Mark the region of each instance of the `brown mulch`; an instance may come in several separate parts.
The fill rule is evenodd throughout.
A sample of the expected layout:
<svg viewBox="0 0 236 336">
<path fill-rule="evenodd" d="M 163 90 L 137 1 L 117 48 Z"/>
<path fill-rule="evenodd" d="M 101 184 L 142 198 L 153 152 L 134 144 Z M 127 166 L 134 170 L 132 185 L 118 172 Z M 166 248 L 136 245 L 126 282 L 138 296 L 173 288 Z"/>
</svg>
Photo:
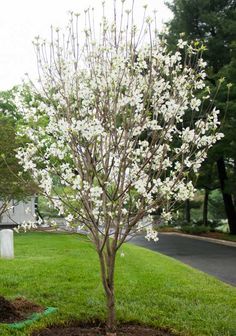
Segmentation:
<svg viewBox="0 0 236 336">
<path fill-rule="evenodd" d="M 230 235 L 228 236 L 228 240 L 225 236 L 225 235 L 220 232 L 210 232 L 206 233 L 199 234 L 201 235 L 200 236 L 211 238 L 219 239 L 222 240 L 235 242 L 236 241 L 232 239 L 231 241 L 230 239 Z"/>
<path fill-rule="evenodd" d="M 226 237 L 225 233 L 220 232 L 216 232 L 198 233 L 190 233 L 182 232 L 181 230 L 175 229 L 171 227 L 165 227 L 163 228 L 158 228 L 159 233 L 160 232 L 164 232 L 171 233 L 171 232 L 175 233 L 179 233 L 187 235 L 199 236 L 201 237 L 212 238 L 226 241 L 227 242 L 234 242 L 236 243 L 235 239 L 231 238 L 230 235 L 227 235 Z"/>
<path fill-rule="evenodd" d="M 0 323 L 12 323 L 21 321 L 26 319 L 34 313 L 38 312 L 42 312 L 44 309 L 40 306 L 23 298 L 17 298 L 11 301 L 6 300 L 3 296 L 0 296 Z M 57 325 L 46 328 L 42 330 L 35 331 L 31 336 L 106 336 L 106 331 L 105 327 L 98 322 L 91 324 L 83 324 L 75 322 L 69 325 Z M 117 327 L 117 336 L 177 336 L 166 329 L 157 329 L 149 327 L 132 324 L 124 324 Z"/>
<path fill-rule="evenodd" d="M 183 234 L 196 236 L 210 238 L 226 241 L 224 242 L 232 242 L 236 243 L 236 241 L 233 239 L 229 239 L 231 238 L 230 235 L 226 236 L 225 235 L 224 233 L 218 232 L 209 232 L 205 233 L 201 233 L 197 234 L 193 233 L 187 234 L 189 233 L 185 233 Z"/>
<path fill-rule="evenodd" d="M 92 324 L 91 325 L 87 324 L 83 325 L 77 323 L 66 326 L 62 325 L 52 326 L 42 330 L 36 331 L 31 336 L 106 336 L 106 331 L 104 326 L 97 327 Z M 177 336 L 166 329 L 157 329 L 149 327 L 132 324 L 124 324 L 117 327 L 117 336 Z"/>
<path fill-rule="evenodd" d="M 39 312 L 43 312 L 44 308 L 38 305 L 23 298 L 17 298 L 11 301 L 6 300 L 3 296 L 0 296 L 0 323 L 12 323 L 22 321 L 27 319 L 28 317 L 34 313 Z"/>
</svg>

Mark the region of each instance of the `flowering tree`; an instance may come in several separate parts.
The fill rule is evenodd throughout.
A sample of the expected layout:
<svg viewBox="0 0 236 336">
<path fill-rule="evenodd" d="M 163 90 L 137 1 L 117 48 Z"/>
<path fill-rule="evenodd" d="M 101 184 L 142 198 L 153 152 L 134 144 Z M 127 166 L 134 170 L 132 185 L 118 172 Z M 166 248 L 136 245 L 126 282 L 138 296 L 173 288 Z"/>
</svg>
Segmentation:
<svg viewBox="0 0 236 336">
<path fill-rule="evenodd" d="M 108 315 L 107 320 L 108 335 L 115 334 L 115 325 L 114 269 L 117 252 L 128 236 L 145 229 L 147 238 L 157 240 L 157 232 L 153 229 L 151 213 L 158 208 L 164 220 L 169 220 L 175 202 L 183 201 L 193 196 L 194 188 L 188 177 L 190 171 L 197 172 L 206 156 L 206 152 L 222 135 L 217 132 L 218 125 L 217 110 L 211 106 L 205 111 L 201 100 L 195 97 L 200 90 L 204 90 L 205 64 L 201 57 L 201 49 L 180 40 L 175 53 L 168 53 L 165 40 L 158 37 L 154 21 L 144 15 L 143 26 L 139 29 L 133 22 L 134 13 L 123 9 L 124 1 L 121 2 L 120 18 L 116 9 L 111 24 L 103 15 L 100 27 L 100 35 L 96 34 L 91 11 L 85 11 L 85 29 L 83 33 L 79 32 L 80 16 L 72 13 L 66 33 L 52 28 L 52 39 L 48 44 L 38 38 L 34 42 L 38 61 L 39 84 L 28 83 L 16 96 L 15 102 L 25 121 L 19 135 L 28 137 L 28 145 L 18 151 L 17 155 L 25 170 L 29 171 L 40 186 L 43 193 L 66 219 L 69 224 L 75 224 L 87 230 L 99 256 L 102 280 L 107 300 Z M 54 186 L 55 181 L 60 184 L 62 192 L 58 193 Z"/>
</svg>

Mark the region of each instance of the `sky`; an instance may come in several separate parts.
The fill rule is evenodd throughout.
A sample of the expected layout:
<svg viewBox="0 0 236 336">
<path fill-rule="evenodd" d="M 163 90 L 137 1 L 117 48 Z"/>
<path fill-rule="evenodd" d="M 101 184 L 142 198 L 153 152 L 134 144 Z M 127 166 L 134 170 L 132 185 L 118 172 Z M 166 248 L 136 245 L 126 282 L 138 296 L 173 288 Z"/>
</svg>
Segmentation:
<svg viewBox="0 0 236 336">
<path fill-rule="evenodd" d="M 20 83 L 25 73 L 29 74 L 30 78 L 34 79 L 36 76 L 36 62 L 34 50 L 32 43 L 33 38 L 38 35 L 43 38 L 49 39 L 51 25 L 61 27 L 65 27 L 68 21 L 68 11 L 81 12 L 90 6 L 94 8 L 99 16 L 99 11 L 101 0 L 11 0 L 5 1 L 1 0 L 0 4 L 0 91 L 7 90 Z M 144 3 L 148 5 L 148 12 L 151 14 L 153 10 L 157 10 L 157 14 L 158 24 L 161 29 L 162 24 L 171 18 L 171 12 L 164 4 L 164 0 L 135 0 L 135 15 L 137 22 L 142 19 Z M 108 8 L 113 4 L 113 0 L 105 0 L 108 7 L 107 16 L 112 15 L 112 11 Z M 126 6 L 130 8 L 130 4 L 131 0 L 126 0 Z"/>
</svg>

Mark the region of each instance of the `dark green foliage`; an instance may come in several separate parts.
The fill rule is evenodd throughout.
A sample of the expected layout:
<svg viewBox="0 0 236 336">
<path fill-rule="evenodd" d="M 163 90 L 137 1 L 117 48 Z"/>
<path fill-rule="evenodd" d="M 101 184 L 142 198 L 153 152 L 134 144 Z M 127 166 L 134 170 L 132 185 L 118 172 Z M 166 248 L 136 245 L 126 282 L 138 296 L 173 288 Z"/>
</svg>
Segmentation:
<svg viewBox="0 0 236 336">
<path fill-rule="evenodd" d="M 169 40 L 172 43 L 177 41 L 180 33 L 184 32 L 189 40 L 199 40 L 204 42 L 207 47 L 205 57 L 214 74 L 221 70 L 224 66 L 230 63 L 232 58 L 232 52 L 236 45 L 234 45 L 236 32 L 236 4 L 234 0 L 174 0 L 173 2 L 169 2 L 168 5 L 174 14 L 174 18 L 170 23 L 170 35 Z"/>
<path fill-rule="evenodd" d="M 209 211 L 213 219 L 218 220 L 226 218 L 222 197 L 222 195 L 218 189 L 215 189 L 211 194 L 209 200 Z"/>
<path fill-rule="evenodd" d="M 211 231 L 211 227 L 210 226 L 200 225 L 185 225 L 181 227 L 181 231 L 185 233 L 192 234 L 196 234 L 207 233 Z"/>
<path fill-rule="evenodd" d="M 31 180 L 28 174 L 23 171 L 16 157 L 16 149 L 22 145 L 18 141 L 16 135 L 16 129 L 18 120 L 14 107 L 10 102 L 11 92 L 4 92 L 0 94 L 1 101 L 0 102 L 1 113 L 0 114 L 0 199 L 3 203 L 7 203 L 10 199 L 21 200 L 32 195 L 36 192 L 37 188 L 35 184 Z"/>
<path fill-rule="evenodd" d="M 203 41 L 207 49 L 203 55 L 208 64 L 207 69 L 207 79 L 212 91 L 213 96 L 216 95 L 214 99 L 214 105 L 220 109 L 221 129 L 225 136 L 215 147 L 210 150 L 207 161 L 202 168 L 198 181 L 197 187 L 207 189 L 209 192 L 217 188 L 221 188 L 226 212 L 231 230 L 236 231 L 236 213 L 235 209 L 236 191 L 236 143 L 235 139 L 236 119 L 236 16 L 236 4 L 235 0 L 175 0 L 168 3 L 169 8 L 173 11 L 174 17 L 169 24 L 170 31 L 168 38 L 170 48 L 173 48 L 180 36 L 184 31 L 186 40 L 194 40 Z M 219 81 L 222 82 L 219 91 L 217 88 Z M 230 83 L 234 83 L 232 87 Z"/>
</svg>

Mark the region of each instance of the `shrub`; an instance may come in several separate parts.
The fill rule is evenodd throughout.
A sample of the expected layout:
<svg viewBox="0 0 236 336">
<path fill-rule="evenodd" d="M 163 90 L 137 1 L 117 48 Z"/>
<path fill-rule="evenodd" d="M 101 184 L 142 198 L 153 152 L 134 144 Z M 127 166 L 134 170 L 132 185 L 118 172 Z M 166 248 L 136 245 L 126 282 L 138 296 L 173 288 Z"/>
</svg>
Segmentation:
<svg viewBox="0 0 236 336">
<path fill-rule="evenodd" d="M 181 227 L 181 231 L 185 233 L 192 234 L 196 234 L 207 233 L 211 231 L 211 227 L 202 225 L 199 226 L 185 225 Z"/>
</svg>

